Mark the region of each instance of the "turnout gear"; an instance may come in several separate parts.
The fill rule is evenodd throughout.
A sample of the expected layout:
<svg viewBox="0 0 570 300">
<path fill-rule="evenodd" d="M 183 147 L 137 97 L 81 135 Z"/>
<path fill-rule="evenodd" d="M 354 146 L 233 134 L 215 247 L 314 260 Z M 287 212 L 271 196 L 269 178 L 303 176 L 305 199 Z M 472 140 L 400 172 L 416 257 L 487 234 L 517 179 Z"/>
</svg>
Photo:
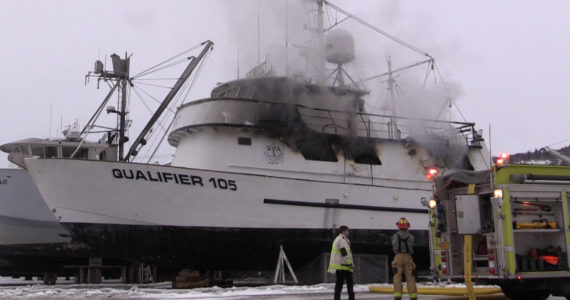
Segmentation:
<svg viewBox="0 0 570 300">
<path fill-rule="evenodd" d="M 395 254 L 400 253 L 408 253 L 412 255 L 413 255 L 413 248 L 415 244 L 415 240 L 413 235 L 412 235 L 406 230 L 399 230 L 397 233 L 392 236 L 392 243 L 393 251 Z"/>
<path fill-rule="evenodd" d="M 417 299 L 417 290 L 415 278 L 414 273 L 416 266 L 413 260 L 411 255 L 406 253 L 397 253 L 392 263 L 392 267 L 395 269 L 394 280 L 394 298 L 401 298 L 402 294 L 403 287 L 402 280 L 402 275 L 405 275 L 407 286 L 409 293 L 410 299 Z"/>
<path fill-rule="evenodd" d="M 414 236 L 409 233 L 407 229 L 411 226 L 410 225 L 406 218 L 403 217 L 395 224 L 401 229 L 392 236 L 392 245 L 395 256 L 392 262 L 392 266 L 394 270 L 394 299 L 398 300 L 402 298 L 402 292 L 403 288 L 402 283 L 402 275 L 405 275 L 410 298 L 411 299 L 417 299 L 417 290 L 414 272 L 416 267 L 412 257 L 413 253 L 413 249 L 415 242 Z"/>
</svg>

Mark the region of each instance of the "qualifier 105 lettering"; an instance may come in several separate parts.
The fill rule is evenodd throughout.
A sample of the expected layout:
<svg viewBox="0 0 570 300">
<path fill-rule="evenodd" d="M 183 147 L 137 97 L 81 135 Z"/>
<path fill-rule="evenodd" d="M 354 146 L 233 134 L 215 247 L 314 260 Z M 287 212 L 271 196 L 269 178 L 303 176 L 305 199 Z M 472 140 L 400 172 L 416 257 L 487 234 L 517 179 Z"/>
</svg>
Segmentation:
<svg viewBox="0 0 570 300">
<path fill-rule="evenodd" d="M 221 178 L 210 178 L 206 181 L 200 176 L 166 172 L 156 172 L 125 169 L 112 169 L 112 174 L 114 178 L 132 180 L 157 182 L 178 184 L 204 187 L 206 182 L 210 183 L 211 187 L 219 189 L 235 191 L 237 190 L 237 183 L 233 180 L 228 180 Z"/>
<path fill-rule="evenodd" d="M 234 180 L 227 180 L 220 178 L 210 178 L 209 181 L 213 186 L 214 188 L 227 189 L 234 191 L 238 189 Z"/>
</svg>

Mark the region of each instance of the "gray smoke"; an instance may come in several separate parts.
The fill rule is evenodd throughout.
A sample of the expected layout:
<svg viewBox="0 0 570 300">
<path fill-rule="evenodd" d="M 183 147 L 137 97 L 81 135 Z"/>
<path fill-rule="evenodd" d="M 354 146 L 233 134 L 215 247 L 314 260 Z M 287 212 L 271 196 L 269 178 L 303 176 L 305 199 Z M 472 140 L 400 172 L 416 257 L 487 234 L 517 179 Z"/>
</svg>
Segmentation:
<svg viewBox="0 0 570 300">
<path fill-rule="evenodd" d="M 311 65 L 314 53 L 315 44 L 311 42 L 312 32 L 306 29 L 316 28 L 315 17 L 310 15 L 316 10 L 316 5 L 308 1 L 249 1 L 229 2 L 226 13 L 232 25 L 239 54 L 240 77 L 243 77 L 246 71 L 265 60 L 268 53 L 276 75 L 296 74 L 302 73 L 307 77 L 313 77 L 316 71 Z M 443 165 L 459 165 L 465 156 L 466 147 L 455 147 L 456 144 L 464 144 L 456 131 L 447 124 L 420 120 L 458 120 L 457 116 L 451 114 L 454 104 L 462 94 L 460 84 L 448 83 L 444 86 L 433 69 L 426 78 L 427 64 L 407 71 L 396 74 L 398 83 L 403 92 L 395 97 L 393 102 L 387 97 L 385 78 L 369 82 L 363 87 L 371 93 L 364 98 L 367 112 L 394 115 L 410 118 L 402 125 L 407 132 L 406 136 L 416 144 L 428 150 L 433 156 L 440 157 Z M 391 56 L 393 69 L 409 65 L 425 59 L 419 55 L 351 20 L 347 20 L 336 27 L 351 32 L 355 40 L 356 57 L 355 61 L 344 66 L 349 75 L 356 81 L 388 71 L 386 57 Z M 356 113 L 358 105 L 354 105 L 354 101 L 338 101 L 331 103 L 330 99 L 334 99 L 335 95 L 327 95 L 330 91 L 323 89 L 321 94 L 302 93 L 290 99 L 289 95 L 280 98 L 289 99 L 290 103 Z M 390 4 L 368 3 L 366 8 L 354 6 L 352 12 L 357 15 L 363 9 L 378 11 L 378 19 L 367 21 L 388 31 L 397 29 L 396 24 L 402 22 L 397 18 L 398 6 Z M 354 129 L 359 121 L 347 116 L 342 122 L 345 134 L 349 136 L 349 145 L 357 142 L 351 138 L 359 134 Z M 343 19 L 344 15 L 325 10 L 325 28 Z M 296 114 L 288 113 L 286 122 L 294 129 L 299 121 Z M 335 66 L 327 63 L 327 76 Z M 285 50 L 286 27 L 289 47 Z M 408 36 L 404 40 L 413 41 L 412 37 Z"/>
</svg>

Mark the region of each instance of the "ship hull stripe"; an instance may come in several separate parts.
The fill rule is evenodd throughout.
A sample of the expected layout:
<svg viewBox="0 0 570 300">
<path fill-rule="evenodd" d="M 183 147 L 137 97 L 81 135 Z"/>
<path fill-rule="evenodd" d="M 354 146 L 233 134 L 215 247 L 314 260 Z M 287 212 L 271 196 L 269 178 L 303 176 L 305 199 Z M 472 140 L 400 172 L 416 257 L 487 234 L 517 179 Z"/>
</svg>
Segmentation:
<svg viewBox="0 0 570 300">
<path fill-rule="evenodd" d="M 363 205 L 344 204 L 322 203 L 318 203 L 302 201 L 286 200 L 264 199 L 264 203 L 268 204 L 287 205 L 297 206 L 312 207 L 332 208 L 351 209 L 361 210 L 376 211 L 401 212 L 427 214 L 428 210 L 420 209 L 394 207 L 371 206 Z"/>
</svg>

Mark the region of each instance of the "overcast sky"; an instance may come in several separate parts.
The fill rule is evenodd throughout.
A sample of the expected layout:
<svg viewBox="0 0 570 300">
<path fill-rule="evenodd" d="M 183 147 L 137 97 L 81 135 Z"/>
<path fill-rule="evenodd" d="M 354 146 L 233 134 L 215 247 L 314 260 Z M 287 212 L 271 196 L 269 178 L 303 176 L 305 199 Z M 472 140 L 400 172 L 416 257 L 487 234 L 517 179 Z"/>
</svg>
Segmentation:
<svg viewBox="0 0 570 300">
<path fill-rule="evenodd" d="M 114 53 L 133 53 L 131 68 L 136 73 L 199 43 L 209 39 L 215 43 L 213 51 L 186 101 L 206 97 L 217 82 L 235 79 L 239 62 L 240 76 L 257 62 L 257 14 L 260 13 L 260 47 L 262 54 L 270 51 L 277 69 L 283 57 L 284 31 L 284 5 L 289 4 L 290 37 L 300 36 L 306 12 L 301 9 L 302 0 L 168 1 L 18 1 L 2 1 L 0 13 L 1 60 L 0 101 L 0 144 L 24 138 L 55 136 L 61 128 L 78 120 L 83 126 L 108 91 L 104 85 L 97 91 L 95 80 L 85 85 L 85 74 L 93 69 L 94 61 Z M 492 154 L 521 152 L 554 144 L 555 148 L 570 144 L 568 122 L 570 111 L 570 1 L 562 0 L 542 1 L 378 1 L 330 0 L 335 4 L 425 51 L 434 57 L 446 83 L 453 89 L 453 100 L 467 121 L 476 123 L 484 131 L 486 140 L 491 125 Z M 355 33 L 357 59 L 353 67 L 359 78 L 386 72 L 385 56 L 391 55 L 395 68 L 424 59 L 367 29 L 359 28 L 356 23 L 347 20 L 342 27 Z M 131 111 L 134 129 L 142 127 L 150 115 L 137 100 L 132 100 Z M 402 74 L 400 80 L 403 89 L 415 79 Z M 0 155 L 0 167 L 8 167 L 5 154 Z M 367 99 L 369 109 L 375 106 L 377 99 Z M 295 58 L 294 49 L 290 49 L 291 60 Z M 328 18 L 342 18 L 331 13 Z M 462 120 L 455 112 L 453 119 Z M 425 66 L 419 74 L 425 74 Z"/>
</svg>

